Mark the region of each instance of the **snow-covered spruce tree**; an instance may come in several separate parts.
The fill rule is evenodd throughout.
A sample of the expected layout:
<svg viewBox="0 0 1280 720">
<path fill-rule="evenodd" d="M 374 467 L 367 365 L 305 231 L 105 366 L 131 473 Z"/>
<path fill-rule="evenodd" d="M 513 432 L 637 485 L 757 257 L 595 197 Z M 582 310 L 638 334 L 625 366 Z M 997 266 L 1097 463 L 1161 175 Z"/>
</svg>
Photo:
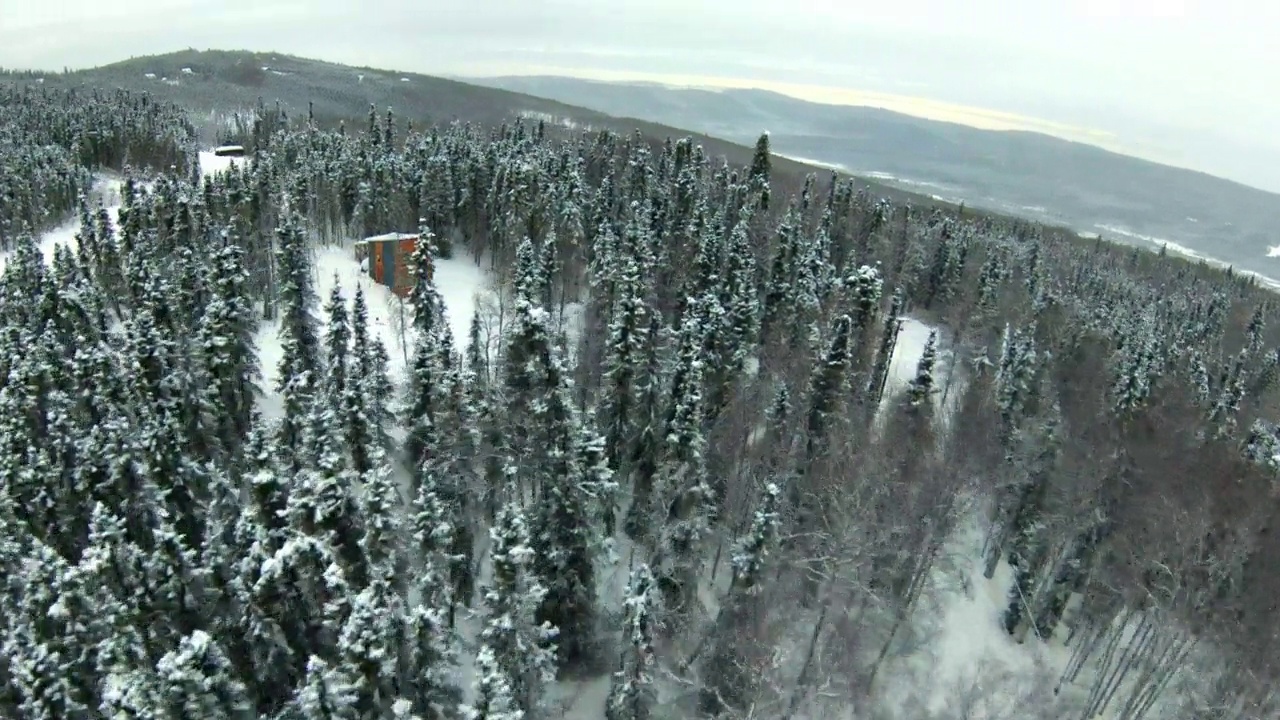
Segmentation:
<svg viewBox="0 0 1280 720">
<path fill-rule="evenodd" d="M 380 718 L 388 716 L 399 691 L 399 659 L 406 628 L 403 599 L 393 586 L 391 578 L 375 577 L 368 585 L 350 600 L 350 610 L 338 640 L 339 669 L 343 676 L 356 678 L 356 709 L 361 718 Z"/>
<path fill-rule="evenodd" d="M 659 600 L 656 583 L 647 564 L 641 563 L 631 571 L 624 602 L 623 637 L 624 646 L 619 670 L 614 673 L 605 709 L 606 720 L 649 720 L 656 698 L 651 669 L 655 659 L 654 632 L 657 621 L 656 605 Z"/>
<path fill-rule="evenodd" d="M 353 364 L 350 356 L 351 328 L 339 278 L 335 274 L 334 281 L 324 311 L 327 320 L 324 341 L 324 361 L 325 373 L 323 386 L 325 402 L 331 405 L 334 418 L 342 418 L 344 414 L 343 402 L 349 385 L 354 380 L 350 377 Z"/>
<path fill-rule="evenodd" d="M 217 641 L 199 629 L 182 638 L 177 648 L 160 659 L 156 666 L 156 674 L 168 716 L 177 718 L 196 717 L 214 720 L 249 720 L 255 716 L 243 685 L 234 678 L 231 665 Z"/>
<path fill-rule="evenodd" d="M 647 355 L 643 366 L 646 380 L 639 395 L 640 404 L 637 410 L 639 434 L 630 459 L 633 470 L 631 480 L 631 498 L 624 521 L 624 530 L 630 538 L 638 542 L 648 542 L 660 527 L 655 524 L 657 502 L 655 485 L 661 451 L 661 409 L 664 383 L 660 380 L 663 371 L 659 347 L 663 326 L 661 313 L 651 313 L 646 342 Z"/>
<path fill-rule="evenodd" d="M 905 398 L 908 407 L 920 413 L 927 413 L 922 416 L 929 421 L 933 418 L 931 411 L 933 404 L 932 397 L 938 390 L 934 376 L 937 359 L 937 330 L 931 330 L 917 365 L 916 373 L 908 383 Z"/>
<path fill-rule="evenodd" d="M 0 637 L 0 653 L 7 661 L 5 683 L 18 709 L 17 717 L 50 719 L 66 717 L 89 718 L 94 695 L 79 657 L 81 649 L 72 633 L 82 621 L 67 603 L 71 569 L 52 547 L 36 538 L 27 537 L 26 556 L 21 567 L 16 567 L 15 558 L 2 561 L 13 570 L 6 576 L 14 585 L 26 589 L 9 601 L 12 614 L 6 618 L 4 632 Z"/>
<path fill-rule="evenodd" d="M 748 176 L 751 190 L 759 197 L 759 207 L 763 210 L 768 210 L 770 202 L 771 156 L 769 135 L 767 132 L 760 135 L 756 144 Z"/>
<path fill-rule="evenodd" d="M 582 436 L 571 425 L 561 429 L 566 434 L 553 456 L 557 465 L 544 483 L 542 497 L 535 520 L 536 536 L 531 540 L 536 552 L 531 569 L 542 580 L 546 593 L 536 613 L 538 621 L 557 628 L 557 658 L 562 668 L 579 668 L 594 661 L 597 611 L 595 582 L 593 517 L 589 507 L 589 478 L 577 445 Z M 568 393 L 555 394 L 553 402 L 566 402 Z M 561 412 L 571 414 L 571 409 L 565 407 Z"/>
<path fill-rule="evenodd" d="M 425 720 L 450 717 L 449 710 L 457 705 L 460 694 L 450 675 L 456 652 L 455 614 L 460 592 L 472 593 L 474 583 L 469 548 L 459 548 L 457 525 L 466 520 L 458 516 L 458 506 L 446 503 L 438 491 L 434 473 L 427 472 L 421 479 L 412 507 L 411 527 L 414 541 L 416 568 L 408 597 L 416 599 L 408 617 L 406 646 L 408 651 L 402 656 L 401 695 L 410 699 L 416 712 Z"/>
<path fill-rule="evenodd" d="M 1118 417 L 1131 417 L 1146 405 L 1151 395 L 1153 383 L 1155 379 L 1152 367 L 1154 338 L 1150 334 L 1151 328 L 1137 329 L 1137 335 L 1131 337 L 1120 350 L 1114 369 L 1115 376 L 1110 390 L 1113 400 L 1113 410 Z M 1220 409 L 1215 405 L 1214 414 Z M 1222 397 L 1229 397 L 1225 392 Z M 1225 412 L 1221 417 L 1225 418 Z"/>
<path fill-rule="evenodd" d="M 364 720 L 357 707 L 357 679 L 344 673 L 341 668 L 333 668 L 320 657 L 312 654 L 306 662 L 305 679 L 289 704 L 279 716 L 283 720 Z"/>
<path fill-rule="evenodd" d="M 1006 326 L 995 380 L 996 402 L 1000 431 L 1000 445 L 1004 453 L 1006 466 L 1013 461 L 1017 447 L 1022 437 L 1022 428 L 1027 412 L 1033 401 L 1039 364 L 1035 344 L 1035 325 L 1015 331 Z M 986 545 L 984 575 L 989 579 L 993 577 L 1001 557 L 1007 550 L 1010 528 L 1009 523 L 1016 498 L 1012 492 L 1005 490 L 998 493 L 993 514 L 990 539 Z"/>
<path fill-rule="evenodd" d="M 410 259 L 413 268 L 414 286 L 411 299 L 414 310 L 413 319 L 413 328 L 418 333 L 424 333 L 446 329 L 447 325 L 443 312 L 443 301 L 434 283 L 433 256 L 436 251 L 436 238 L 431 229 L 423 225 L 419 231 L 420 235 Z"/>
<path fill-rule="evenodd" d="M 976 322 L 984 324 L 989 323 L 995 314 L 1001 287 L 1007 278 L 1008 272 L 1004 255 L 992 247 L 987 253 L 986 258 L 979 272 L 977 296 L 974 311 Z"/>
<path fill-rule="evenodd" d="M 1240 404 L 1245 396 L 1244 377 L 1250 358 L 1248 348 L 1241 350 L 1230 365 L 1220 384 L 1219 396 L 1212 405 L 1208 421 L 1217 439 L 1225 439 L 1231 437 L 1235 432 L 1240 411 Z"/>
<path fill-rule="evenodd" d="M 446 366 L 449 361 L 443 334 L 449 332 L 443 313 L 443 307 L 429 272 L 429 257 L 424 245 L 419 243 L 414 255 L 417 272 L 413 294 L 413 307 L 414 346 L 410 372 L 406 421 L 409 433 L 405 445 L 405 460 L 409 467 L 418 468 L 428 461 L 444 464 L 440 454 L 445 442 L 443 430 L 446 420 L 449 389 L 447 385 Z"/>
<path fill-rule="evenodd" d="M 515 707 L 528 715 L 539 707 L 546 685 L 555 679 L 556 628 L 535 621 L 535 612 L 546 596 L 546 590 L 531 570 L 534 552 L 529 543 L 529 531 L 518 505 L 508 504 L 501 509 L 495 526 L 490 529 L 492 578 L 483 595 L 483 626 L 480 633 L 480 653 L 489 652 L 493 657 L 493 673 L 500 674 L 511 689 Z M 486 681 L 483 675 L 477 678 L 477 692 Z"/>
<path fill-rule="evenodd" d="M 137 404 L 134 412 L 141 418 L 138 427 L 144 472 L 164 490 L 165 504 L 174 524 L 192 547 L 198 547 L 201 541 L 204 508 L 208 498 L 206 469 L 197 459 L 203 456 L 203 438 L 193 436 L 193 429 L 183 422 L 189 407 L 184 398 L 193 392 L 189 369 L 182 364 L 173 330 L 166 331 L 159 308 L 165 301 L 165 290 L 160 279 L 152 274 L 147 285 L 147 297 L 132 314 L 127 326 L 127 347 L 133 361 L 131 369 L 137 373 Z"/>
<path fill-rule="evenodd" d="M 772 651 L 761 646 L 752 635 L 752 630 L 760 626 L 763 609 L 759 596 L 768 557 L 777 540 L 781 489 L 776 483 L 767 483 L 747 532 L 734 552 L 732 581 L 714 629 L 712 652 L 702 666 L 703 686 L 699 694 L 699 706 L 703 713 L 715 717 L 733 709 L 745 710 L 761 679 L 757 669 L 762 653 Z"/>
<path fill-rule="evenodd" d="M 422 554 L 438 554 L 439 567 L 448 579 L 447 604 L 439 605 L 443 609 L 447 608 L 449 626 L 454 628 L 454 616 L 457 603 L 469 607 L 475 584 L 475 571 L 473 559 L 473 533 L 462 492 L 455 478 L 444 477 L 447 471 L 442 462 L 428 458 L 418 466 L 413 477 L 415 492 L 414 509 L 415 513 L 414 526 L 416 542 Z M 425 556 L 419 560 L 425 562 Z"/>
<path fill-rule="evenodd" d="M 151 668 L 148 650 L 140 633 L 143 627 L 138 601 L 143 596 L 145 579 L 142 573 L 142 558 L 139 549 L 126 539 L 124 523 L 101 503 L 97 503 L 92 512 L 88 546 L 75 569 L 87 589 L 95 616 L 92 626 L 98 631 L 98 641 L 88 652 L 94 663 L 94 675 L 104 691 L 113 683 L 112 678 Z M 100 692 L 100 704 L 106 700 L 106 692 Z"/>
<path fill-rule="evenodd" d="M 350 377 L 346 387 L 343 403 L 343 431 L 353 470 L 361 474 L 372 468 L 374 455 L 378 450 L 390 451 L 390 412 L 386 404 L 389 382 L 384 373 L 385 364 L 379 364 L 376 345 L 369 335 L 368 310 L 362 286 L 357 284 L 352 302 L 351 331 Z"/>
<path fill-rule="evenodd" d="M 733 229 L 727 249 L 726 265 L 721 304 L 725 311 L 722 317 L 723 325 L 720 329 L 724 347 L 723 367 L 718 374 L 719 381 L 713 389 L 712 408 L 722 408 L 729 400 L 734 384 L 742 381 L 749 360 L 754 354 L 759 333 L 761 309 L 756 280 L 756 263 L 749 230 L 751 215 L 747 211 Z M 817 311 L 815 295 L 814 311 Z M 796 322 L 803 322 L 797 317 Z"/>
<path fill-rule="evenodd" d="M 287 511 L 293 526 L 297 531 L 325 541 L 338 552 L 349 582 L 356 588 L 363 588 L 369 577 L 370 568 L 362 546 L 364 521 L 354 483 L 355 476 L 345 462 L 342 445 L 337 442 L 336 424 L 332 409 L 326 403 L 315 402 L 309 415 L 304 437 L 307 468 L 296 478 L 289 494 Z"/>
<path fill-rule="evenodd" d="M 1014 583 L 1003 619 L 1005 630 L 1018 638 L 1034 620 L 1037 591 L 1036 585 L 1048 548 L 1044 528 L 1047 495 L 1061 453 L 1060 438 L 1061 408 L 1055 401 L 1048 409 L 1048 413 L 1035 433 L 1035 446 L 1023 479 L 1016 491 L 1017 495 L 1011 506 L 1007 550 L 1009 563 L 1014 570 Z"/>
<path fill-rule="evenodd" d="M 280 305 L 282 309 L 280 328 L 281 359 L 278 370 L 277 392 L 284 398 L 284 412 L 280 426 L 281 449 L 286 453 L 285 467 L 296 474 L 305 466 L 304 434 L 307 421 L 320 382 L 322 365 L 320 330 L 313 311 L 317 303 L 307 241 L 296 214 L 287 209 L 277 233 L 277 262 L 280 281 Z"/>
<path fill-rule="evenodd" d="M 1263 397 L 1277 386 L 1277 381 L 1280 377 L 1280 348 L 1273 348 L 1263 354 L 1259 362 L 1260 366 L 1256 370 L 1248 386 L 1247 395 L 1251 397 Z"/>
<path fill-rule="evenodd" d="M 847 307 L 852 321 L 851 334 L 851 372 L 861 375 L 867 372 L 868 366 L 872 361 L 873 342 L 884 291 L 884 278 L 878 267 L 862 265 L 843 279 L 841 283 L 843 294 L 843 303 Z"/>
<path fill-rule="evenodd" d="M 274 665 L 261 665 L 266 671 L 287 671 L 289 680 L 284 687 L 296 687 L 305 676 L 307 659 L 311 656 L 338 657 L 339 637 L 345 621 L 352 590 L 343 574 L 337 554 L 327 542 L 312 536 L 295 533 L 283 547 L 261 565 L 250 591 L 252 616 L 249 630 L 255 634 L 254 642 L 259 652 L 255 660 L 287 662 L 285 669 Z"/>
<path fill-rule="evenodd" d="M 596 610 L 594 561 L 595 535 L 593 503 L 607 487 L 599 487 L 582 463 L 582 443 L 587 437 L 571 400 L 568 376 L 551 341 L 548 314 L 539 303 L 543 273 L 527 239 L 517 253 L 522 263 L 517 267 L 516 316 L 508 348 L 507 392 L 510 403 L 508 429 L 521 467 L 517 477 L 529 479 L 528 490 L 538 509 L 532 520 L 532 543 L 537 553 L 533 570 L 545 583 L 546 596 L 538 611 L 538 619 L 558 628 L 559 660 L 563 668 L 577 667 L 590 660 L 595 633 Z"/>
<path fill-rule="evenodd" d="M 608 337 L 604 351 L 598 416 L 606 438 L 605 452 L 613 469 L 618 470 L 630 455 L 640 428 L 638 408 L 644 373 L 649 308 L 646 301 L 641 267 L 635 257 L 626 254 L 618 260 L 620 278 L 617 283 L 618 298 L 608 328 Z"/>
<path fill-rule="evenodd" d="M 1017 434 L 1026 409 L 1031 400 L 1037 368 L 1037 356 L 1035 342 L 1035 327 L 1031 326 L 1014 331 L 1006 326 L 996 379 L 997 402 L 1001 428 L 1001 441 L 1007 452 L 1011 452 L 1017 440 Z"/>
<path fill-rule="evenodd" d="M 261 715 L 268 716 L 286 705 L 293 694 L 295 686 L 302 680 L 303 669 L 285 632 L 297 618 L 279 619 L 280 608 L 275 605 L 276 598 L 269 596 L 276 588 L 268 587 L 264 596 L 259 594 L 258 582 L 265 570 L 273 570 L 272 559 L 277 552 L 261 526 L 245 511 L 238 532 L 240 545 L 247 547 L 235 568 L 237 574 L 231 585 L 239 612 L 233 619 L 235 628 L 233 641 L 227 643 L 227 652 L 234 665 L 241 670 L 240 677 L 247 685 Z"/>
<path fill-rule="evenodd" d="M 527 714 L 517 703 L 512 680 L 507 671 L 499 662 L 490 646 L 482 644 L 476 659 L 475 699 L 472 704 L 463 708 L 463 717 L 467 720 L 522 720 Z"/>
<path fill-rule="evenodd" d="M 205 425 L 215 434 L 223 457 L 231 460 L 249 433 L 254 400 L 258 390 L 256 383 L 260 376 L 256 350 L 253 341 L 256 320 L 249 298 L 244 262 L 244 252 L 235 239 L 227 237 L 223 246 L 213 253 L 205 283 L 212 295 L 201 316 L 197 332 L 197 343 L 203 359 L 203 380 L 202 411 Z"/>
<path fill-rule="evenodd" d="M 392 583 L 401 592 L 406 588 L 409 560 L 404 551 L 402 513 L 405 505 L 386 456 L 379 452 L 374 458 L 372 467 L 358 477 L 361 485 L 359 516 L 361 520 L 360 551 L 371 580 L 381 579 Z"/>
<path fill-rule="evenodd" d="M 927 269 L 923 283 L 924 305 L 930 308 L 948 304 L 952 302 L 962 279 L 968 257 L 970 242 L 968 237 L 948 220 L 944 220 L 939 229 L 932 262 Z"/>
<path fill-rule="evenodd" d="M 272 552 L 282 544 L 289 521 L 287 513 L 290 484 L 275 460 L 278 454 L 276 443 L 267 425 L 256 411 L 252 415 L 250 431 L 243 447 L 241 461 L 235 469 L 240 480 L 248 489 L 248 506 L 243 509 L 272 538 Z"/>
<path fill-rule="evenodd" d="M 520 456 L 532 454 L 535 450 L 535 433 L 538 428 L 537 403 L 548 390 L 548 381 L 543 374 L 551 369 L 546 362 L 539 362 L 538 352 L 550 352 L 553 346 L 545 310 L 539 303 L 539 289 L 543 284 L 540 265 L 533 242 L 526 238 L 517 247 L 514 280 L 515 324 L 505 342 L 503 389 L 507 417 L 506 430 L 513 452 Z M 538 493 L 536 487 L 523 489 Z"/>
<path fill-rule="evenodd" d="M 447 563 L 441 568 L 447 571 L 452 590 L 448 607 L 449 627 L 454 625 L 454 601 L 469 605 L 474 582 L 472 567 L 473 532 L 468 515 L 469 506 L 466 489 L 452 466 L 457 428 L 450 368 L 452 364 L 450 330 L 444 315 L 444 308 L 428 271 L 430 260 L 427 246 L 420 244 L 414 255 L 418 271 L 414 293 L 415 347 L 410 371 L 406 459 L 412 469 L 411 486 L 416 498 L 432 497 L 446 510 L 446 515 L 434 520 L 447 523 L 448 536 L 437 550 L 447 556 Z M 416 529 L 423 533 L 423 525 Z"/>
<path fill-rule="evenodd" d="M 807 462 L 812 462 L 825 448 L 828 434 L 833 428 L 833 421 L 837 419 L 842 397 L 846 394 L 850 361 L 850 336 L 852 322 L 848 314 L 837 317 L 831 331 L 828 346 L 820 362 L 814 368 L 809 385 L 809 408 L 806 431 L 806 452 Z M 798 485 L 791 501 L 799 503 L 801 489 Z"/>
<path fill-rule="evenodd" d="M 869 382 L 867 387 L 865 405 L 868 417 L 873 417 L 882 402 L 892 359 L 903 322 L 902 314 L 905 301 L 904 292 L 899 288 L 893 295 L 889 311 L 884 320 L 880 337 L 875 354 Z"/>
<path fill-rule="evenodd" d="M 481 396 L 488 390 L 491 379 L 488 350 L 488 335 L 485 331 L 481 318 L 480 308 L 477 306 L 473 312 L 468 333 L 468 340 L 465 358 L 465 365 L 473 377 L 475 387 L 481 391 Z"/>
<path fill-rule="evenodd" d="M 1254 356 L 1261 351 L 1264 339 L 1263 335 L 1266 327 L 1266 317 L 1267 307 L 1266 303 L 1260 303 L 1255 308 L 1246 327 L 1247 347 L 1249 353 Z"/>
<path fill-rule="evenodd" d="M 680 619 L 691 613 L 701 559 L 701 543 L 708 533 L 717 511 L 715 494 L 708 481 L 703 429 L 704 407 L 702 388 L 704 361 L 702 356 L 705 336 L 704 319 L 699 311 L 702 298 L 690 298 L 678 332 L 678 353 L 667 413 L 666 432 L 654 485 L 656 503 L 650 519 L 662 528 L 653 566 L 663 585 L 666 607 Z"/>
</svg>

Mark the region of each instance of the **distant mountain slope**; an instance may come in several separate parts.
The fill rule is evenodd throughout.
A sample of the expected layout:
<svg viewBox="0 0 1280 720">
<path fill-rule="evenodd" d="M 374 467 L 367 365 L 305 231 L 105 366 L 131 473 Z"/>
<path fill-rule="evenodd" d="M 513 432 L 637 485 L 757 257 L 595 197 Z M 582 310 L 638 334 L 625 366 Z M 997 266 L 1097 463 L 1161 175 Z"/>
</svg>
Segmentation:
<svg viewBox="0 0 1280 720">
<path fill-rule="evenodd" d="M 520 116 L 544 120 L 560 130 L 607 129 L 624 134 L 638 130 L 651 139 L 693 137 L 714 157 L 725 157 L 734 164 L 748 164 L 758 132 L 745 144 L 645 120 L 610 114 L 517 92 L 413 73 L 349 66 L 281 54 L 215 50 L 203 51 L 189 50 L 158 56 L 141 57 L 96 68 L 66 73 L 0 75 L 0 83 L 29 84 L 37 80 L 45 87 L 116 88 L 147 92 L 190 108 L 212 144 L 217 141 L 217 130 L 234 112 L 252 109 L 260 97 L 269 107 L 278 101 L 291 118 L 305 115 L 311 102 L 318 122 L 329 127 L 340 120 L 362 124 L 372 103 L 381 114 L 390 106 L 401 120 L 410 120 L 418 126 L 457 121 L 493 126 Z M 774 164 L 784 182 L 794 183 L 815 168 L 779 157 Z M 884 184 L 869 182 L 877 192 L 899 200 L 920 198 Z"/>
<path fill-rule="evenodd" d="M 1268 247 L 1280 243 L 1280 196 L 1202 173 L 1163 165 L 1036 133 L 991 131 L 913 117 L 880 109 L 818 104 L 766 91 L 682 89 L 652 84 L 620 84 L 554 77 L 503 77 L 474 81 L 579 105 L 613 115 L 634 116 L 746 143 L 768 129 L 775 152 L 839 166 L 855 173 L 888 179 L 890 175 L 899 185 L 949 199 L 1096 232 L 1118 240 L 1148 244 L 1156 237 L 1265 275 L 1280 277 L 1280 260 L 1266 257 Z"/>
</svg>

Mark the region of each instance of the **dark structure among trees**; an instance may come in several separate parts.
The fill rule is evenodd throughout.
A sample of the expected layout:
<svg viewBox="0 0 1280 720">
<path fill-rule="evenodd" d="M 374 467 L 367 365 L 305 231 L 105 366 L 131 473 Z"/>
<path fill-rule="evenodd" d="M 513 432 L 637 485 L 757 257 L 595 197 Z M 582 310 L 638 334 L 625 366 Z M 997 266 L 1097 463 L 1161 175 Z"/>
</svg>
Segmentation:
<svg viewBox="0 0 1280 720">
<path fill-rule="evenodd" d="M 366 238 L 357 242 L 355 246 L 355 258 L 361 262 L 369 277 L 376 282 L 389 288 L 399 297 L 408 297 L 415 286 L 416 270 L 412 259 L 420 240 L 419 234 L 395 233 L 389 233 Z M 432 266 L 428 263 L 428 270 Z"/>
</svg>

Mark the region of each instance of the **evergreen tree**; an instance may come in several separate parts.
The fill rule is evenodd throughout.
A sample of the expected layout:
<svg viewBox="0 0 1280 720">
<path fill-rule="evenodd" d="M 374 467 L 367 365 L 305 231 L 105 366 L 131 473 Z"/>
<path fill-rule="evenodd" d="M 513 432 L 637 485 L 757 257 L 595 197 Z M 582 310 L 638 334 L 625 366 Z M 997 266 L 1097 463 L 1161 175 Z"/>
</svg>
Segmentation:
<svg viewBox="0 0 1280 720">
<path fill-rule="evenodd" d="M 196 340 L 203 356 L 204 384 L 203 408 L 204 422 L 217 436 L 224 457 L 233 457 L 250 430 L 254 399 L 258 392 L 255 382 L 260 376 L 256 351 L 252 337 L 255 325 L 246 285 L 248 278 L 243 265 L 244 252 L 239 245 L 229 242 L 213 254 L 205 283 L 212 295 L 200 319 Z"/>
<path fill-rule="evenodd" d="M 527 714 L 519 708 L 515 696 L 514 688 L 516 684 L 508 674 L 508 670 L 499 663 L 492 648 L 487 645 L 482 645 L 476 659 L 477 678 L 475 684 L 476 701 L 464 709 L 464 716 L 469 720 L 522 720 Z"/>
<path fill-rule="evenodd" d="M 357 708 L 357 692 L 354 678 L 345 675 L 339 670 L 331 668 L 322 658 L 313 655 L 307 660 L 305 684 L 301 686 L 283 716 L 289 720 L 359 720 L 361 716 Z"/>
<path fill-rule="evenodd" d="M 277 234 L 277 260 L 280 279 L 280 303 L 283 309 L 280 328 L 282 354 L 278 370 L 279 377 L 276 389 L 284 398 L 284 415 L 281 422 L 280 437 L 291 471 L 298 472 L 305 464 L 304 429 L 321 378 L 320 337 L 317 321 L 313 314 L 316 299 L 306 241 L 295 214 L 287 211 Z"/>
<path fill-rule="evenodd" d="M 350 368 L 353 364 L 350 360 L 351 329 L 339 280 L 335 274 L 334 283 L 324 310 L 327 320 L 327 331 L 324 339 L 325 359 L 327 372 L 324 385 L 327 401 L 335 406 L 333 412 L 336 417 L 342 417 L 345 408 L 343 404 L 350 384 Z"/>
<path fill-rule="evenodd" d="M 753 190 L 759 194 L 759 204 L 761 209 L 767 210 L 770 202 L 771 151 L 769 136 L 767 131 L 758 138 L 748 176 Z"/>
<path fill-rule="evenodd" d="M 355 708 L 361 718 L 387 718 L 398 693 L 399 653 L 405 633 L 404 610 L 401 599 L 387 578 L 374 578 L 372 582 L 350 600 L 351 608 L 338 640 L 338 652 L 342 662 L 338 667 L 341 676 L 355 679 Z"/>
<path fill-rule="evenodd" d="M 626 644 L 622 656 L 620 669 L 614 673 L 605 709 L 606 720 L 648 720 L 656 701 L 656 694 L 650 672 L 655 660 L 654 631 L 656 622 L 655 613 L 658 596 L 655 581 L 647 565 L 642 563 L 631 572 L 624 604 L 623 639 Z"/>
<path fill-rule="evenodd" d="M 362 475 L 372 469 L 375 451 L 388 449 L 391 441 L 387 433 L 389 413 L 385 403 L 389 381 L 381 373 L 375 345 L 369 335 L 367 307 L 362 287 L 358 285 L 352 302 L 351 327 L 350 377 L 345 387 L 342 403 L 343 415 L 343 432 L 352 467 L 355 472 Z"/>
<path fill-rule="evenodd" d="M 546 596 L 546 590 L 529 570 L 535 551 L 530 547 L 528 529 L 519 507 L 507 504 L 500 512 L 496 525 L 490 531 L 491 585 L 484 592 L 484 623 L 480 633 L 480 656 L 487 653 L 493 657 L 493 670 L 477 677 L 477 695 L 492 674 L 501 676 L 494 687 L 507 683 L 516 708 L 528 715 L 538 707 L 544 689 L 555 677 L 555 628 L 546 623 L 535 623 L 534 614 Z"/>
<path fill-rule="evenodd" d="M 243 685 L 233 678 L 231 665 L 216 641 L 205 632 L 198 630 L 183 638 L 176 649 L 167 654 L 157 663 L 156 671 L 161 693 L 171 717 L 198 717 L 216 720 L 249 719 L 254 715 Z"/>
<path fill-rule="evenodd" d="M 701 299 L 690 299 L 679 329 L 678 353 L 667 415 L 665 446 L 655 485 L 667 510 L 655 565 L 666 587 L 665 605 L 677 614 L 690 611 L 696 583 L 696 572 L 700 562 L 700 543 L 707 533 L 716 511 L 717 498 L 708 481 L 705 453 L 703 385 L 703 343 L 705 336 L 703 320 L 698 311 Z"/>
<path fill-rule="evenodd" d="M 740 706 L 750 697 L 761 678 L 751 669 L 754 665 L 752 655 L 759 649 L 749 647 L 751 641 L 748 629 L 758 622 L 763 610 L 758 596 L 767 558 L 777 538 L 779 505 L 781 490 L 775 483 L 768 483 L 747 532 L 732 557 L 733 573 L 729 593 L 717 622 L 714 649 L 705 667 L 706 684 L 699 697 L 699 705 L 704 713 L 716 717 L 731 708 Z"/>
</svg>

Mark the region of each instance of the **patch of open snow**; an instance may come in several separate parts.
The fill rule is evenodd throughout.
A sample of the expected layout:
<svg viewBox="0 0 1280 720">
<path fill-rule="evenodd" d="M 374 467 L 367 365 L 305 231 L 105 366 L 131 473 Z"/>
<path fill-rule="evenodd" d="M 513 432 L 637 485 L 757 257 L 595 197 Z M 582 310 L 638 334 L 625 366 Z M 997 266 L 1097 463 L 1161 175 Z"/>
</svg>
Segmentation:
<svg viewBox="0 0 1280 720">
<path fill-rule="evenodd" d="M 901 329 L 890 361 L 888 387 L 885 396 L 889 394 L 888 389 L 905 386 L 915 375 L 917 366 L 931 332 L 938 328 L 906 316 L 902 321 Z"/>
<path fill-rule="evenodd" d="M 370 336 L 382 341 L 390 358 L 388 370 L 390 378 L 397 388 L 402 387 L 412 353 L 412 304 L 394 295 L 388 287 L 374 282 L 356 259 L 351 242 L 336 246 L 326 245 L 313 248 L 313 260 L 318 304 L 317 317 L 322 326 L 328 320 L 323 308 L 336 282 L 340 285 L 342 294 L 349 306 L 358 287 L 363 290 L 367 307 Z M 434 278 L 444 303 L 457 350 L 465 350 L 468 344 L 470 324 L 477 297 L 484 294 L 489 283 L 487 274 L 473 262 L 457 259 L 436 259 Z M 278 378 L 278 368 L 282 355 L 279 338 L 280 323 L 278 319 L 260 324 L 255 339 L 259 352 L 264 394 L 259 403 L 265 418 L 278 418 L 283 410 L 280 398 L 274 391 Z"/>
<path fill-rule="evenodd" d="M 218 156 L 212 151 L 200 151 L 198 157 L 202 176 L 208 176 L 216 173 L 225 171 L 231 167 L 238 158 L 227 156 Z"/>
<path fill-rule="evenodd" d="M 37 241 L 37 245 L 47 263 L 52 262 L 57 246 L 65 246 L 74 251 L 78 248 L 77 235 L 80 228 L 80 218 L 78 214 L 54 228 L 41 234 Z M 102 202 L 109 212 L 113 225 L 118 225 L 118 214 L 121 207 L 121 183 L 119 179 L 99 176 L 95 181 L 88 198 L 90 210 L 96 213 L 98 203 Z M 6 266 L 9 252 L 0 253 L 0 272 Z"/>
</svg>

